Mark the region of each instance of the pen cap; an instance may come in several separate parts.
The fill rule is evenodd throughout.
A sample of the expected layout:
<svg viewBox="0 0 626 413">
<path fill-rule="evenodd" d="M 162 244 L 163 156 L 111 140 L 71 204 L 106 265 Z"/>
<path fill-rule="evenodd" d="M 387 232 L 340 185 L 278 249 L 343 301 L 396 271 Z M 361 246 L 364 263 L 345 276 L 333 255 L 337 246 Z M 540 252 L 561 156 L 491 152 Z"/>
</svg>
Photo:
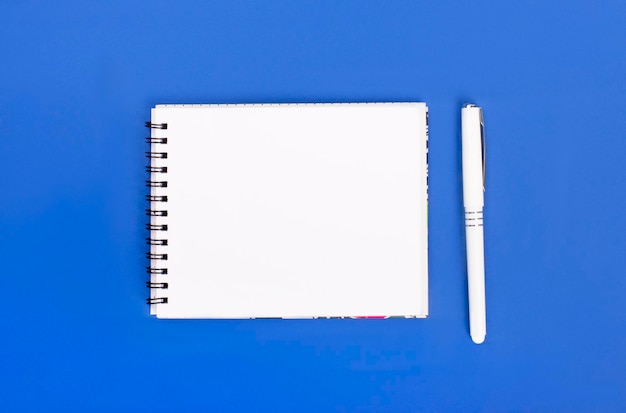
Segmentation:
<svg viewBox="0 0 626 413">
<path fill-rule="evenodd" d="M 483 145 L 483 140 L 482 109 L 474 105 L 467 105 L 461 109 L 462 123 L 462 157 L 463 189 L 464 207 L 467 209 L 482 209 L 484 202 Z"/>
</svg>

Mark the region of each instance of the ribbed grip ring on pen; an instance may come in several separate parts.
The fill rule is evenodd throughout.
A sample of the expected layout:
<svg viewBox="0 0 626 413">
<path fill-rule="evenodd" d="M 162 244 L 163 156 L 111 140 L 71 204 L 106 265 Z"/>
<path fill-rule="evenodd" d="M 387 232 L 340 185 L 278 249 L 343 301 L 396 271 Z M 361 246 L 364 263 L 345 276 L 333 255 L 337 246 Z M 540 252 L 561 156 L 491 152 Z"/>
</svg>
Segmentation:
<svg viewBox="0 0 626 413">
<path fill-rule="evenodd" d="M 465 210 L 465 226 L 468 227 L 474 227 L 483 226 L 483 210 L 469 211 Z"/>
<path fill-rule="evenodd" d="M 145 213 L 149 218 L 149 222 L 146 227 L 150 234 L 146 241 L 150 248 L 145 257 L 151 262 L 146 269 L 151 278 L 146 284 L 150 291 L 150 295 L 147 299 L 148 305 L 164 304 L 168 302 L 168 298 L 162 296 L 161 291 L 168 288 L 168 283 L 162 279 L 168 274 L 167 262 L 168 258 L 167 250 L 168 242 L 167 236 L 168 226 L 166 221 L 168 214 L 167 206 L 168 198 L 166 191 L 168 187 L 167 175 L 168 167 L 163 163 L 167 162 L 168 154 L 166 149 L 167 137 L 162 135 L 167 128 L 167 123 L 156 123 L 146 122 L 145 126 L 151 130 L 151 136 L 147 137 L 145 142 L 150 145 L 150 149 L 145 155 L 150 161 L 146 168 L 149 178 L 145 183 L 149 192 L 146 196 L 146 201 L 150 203 Z"/>
</svg>

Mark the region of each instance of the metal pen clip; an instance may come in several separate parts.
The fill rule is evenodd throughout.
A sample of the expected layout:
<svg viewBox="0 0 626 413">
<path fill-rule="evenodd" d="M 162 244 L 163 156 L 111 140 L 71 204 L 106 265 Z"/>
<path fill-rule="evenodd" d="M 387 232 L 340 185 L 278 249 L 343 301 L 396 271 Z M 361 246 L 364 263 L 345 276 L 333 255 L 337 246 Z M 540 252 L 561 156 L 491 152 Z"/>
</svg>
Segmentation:
<svg viewBox="0 0 626 413">
<path fill-rule="evenodd" d="M 482 168 L 483 188 L 483 192 L 485 192 L 486 182 L 486 159 L 485 138 L 484 127 L 483 112 L 481 107 L 480 109 L 480 127 L 481 139 L 482 161 Z"/>
</svg>

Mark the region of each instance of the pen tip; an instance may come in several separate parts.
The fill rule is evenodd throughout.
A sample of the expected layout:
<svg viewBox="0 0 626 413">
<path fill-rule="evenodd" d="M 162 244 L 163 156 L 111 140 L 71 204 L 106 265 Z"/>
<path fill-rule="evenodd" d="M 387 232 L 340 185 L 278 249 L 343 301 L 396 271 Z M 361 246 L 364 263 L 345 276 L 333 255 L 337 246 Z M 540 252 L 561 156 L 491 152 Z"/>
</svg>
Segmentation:
<svg viewBox="0 0 626 413">
<path fill-rule="evenodd" d="M 483 343 L 485 339 L 485 335 L 479 335 L 481 336 L 474 335 L 470 337 L 472 338 L 472 339 L 475 344 L 481 344 Z"/>
</svg>

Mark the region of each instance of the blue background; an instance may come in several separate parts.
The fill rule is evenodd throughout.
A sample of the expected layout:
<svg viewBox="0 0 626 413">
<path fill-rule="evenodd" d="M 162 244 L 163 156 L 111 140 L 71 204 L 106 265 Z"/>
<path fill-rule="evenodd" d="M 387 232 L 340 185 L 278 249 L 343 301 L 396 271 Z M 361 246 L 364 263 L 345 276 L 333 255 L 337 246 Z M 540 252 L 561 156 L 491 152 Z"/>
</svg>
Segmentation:
<svg viewBox="0 0 626 413">
<path fill-rule="evenodd" d="M 586 411 L 623 412 L 626 408 L 626 216 L 624 205 L 626 194 L 626 4 L 622 2 L 562 2 L 300 1 L 178 1 L 36 2 L 0 0 L 0 314 L 0 411 L 271 411 L 275 412 Z M 210 321 L 162 321 L 147 316 L 145 280 L 144 123 L 156 103 L 400 101 L 426 101 L 430 108 L 430 315 L 428 320 Z M 473 345 L 468 333 L 460 164 L 459 120 L 461 104 L 470 101 L 484 106 L 487 138 L 486 222 L 488 333 L 485 345 Z"/>
</svg>

